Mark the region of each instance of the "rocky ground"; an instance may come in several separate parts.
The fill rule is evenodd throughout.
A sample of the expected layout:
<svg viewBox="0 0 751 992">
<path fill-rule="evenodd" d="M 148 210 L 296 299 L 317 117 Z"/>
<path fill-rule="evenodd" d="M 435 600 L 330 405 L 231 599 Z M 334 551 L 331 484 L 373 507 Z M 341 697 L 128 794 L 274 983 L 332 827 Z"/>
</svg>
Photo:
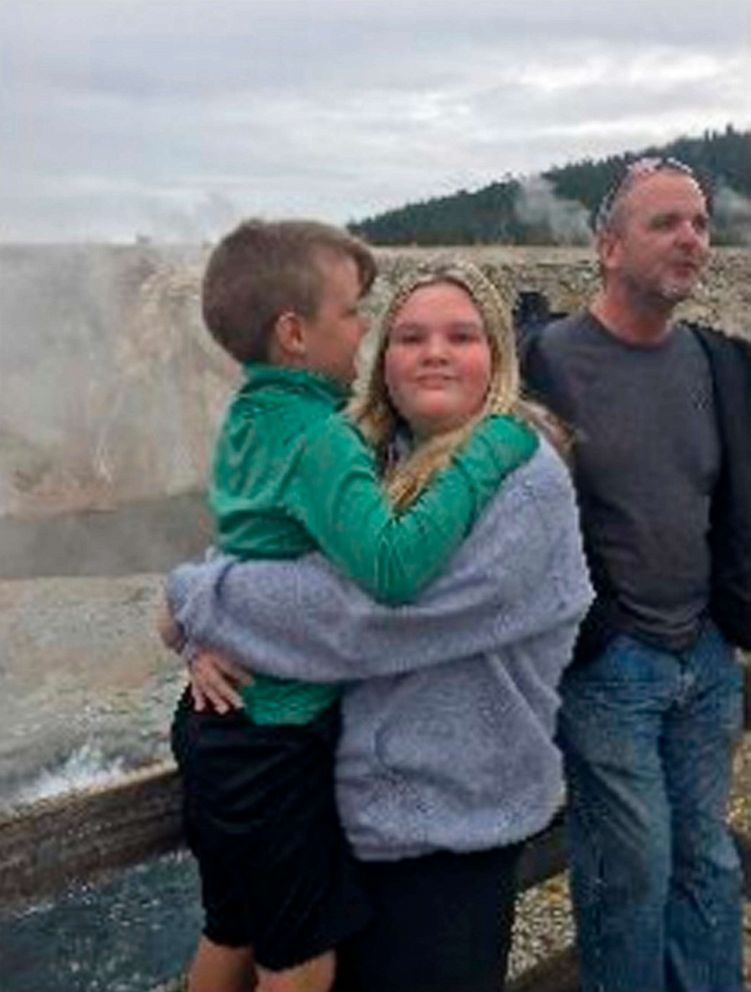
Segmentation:
<svg viewBox="0 0 751 992">
<path fill-rule="evenodd" d="M 169 716 L 184 680 L 181 662 L 162 649 L 152 626 L 163 579 L 157 575 L 139 575 L 120 578 L 57 578 L 0 582 L 0 671 L 4 680 L 0 700 L 0 807 L 15 798 L 87 784 L 101 777 L 167 757 Z"/>
<path fill-rule="evenodd" d="M 546 247 L 514 248 L 499 246 L 463 247 L 441 250 L 440 254 L 458 254 L 479 264 L 512 299 L 520 291 L 540 291 L 546 295 L 552 310 L 569 312 L 583 306 L 596 290 L 598 283 L 597 267 L 591 250 L 582 248 L 556 248 Z M 747 249 L 716 249 L 704 278 L 693 299 L 685 304 L 681 312 L 686 318 L 707 323 L 733 334 L 751 337 L 751 252 Z M 415 248 L 392 250 L 381 249 L 378 253 L 383 278 L 380 290 L 385 295 L 389 286 L 408 266 L 437 253 L 434 249 Z"/>
</svg>

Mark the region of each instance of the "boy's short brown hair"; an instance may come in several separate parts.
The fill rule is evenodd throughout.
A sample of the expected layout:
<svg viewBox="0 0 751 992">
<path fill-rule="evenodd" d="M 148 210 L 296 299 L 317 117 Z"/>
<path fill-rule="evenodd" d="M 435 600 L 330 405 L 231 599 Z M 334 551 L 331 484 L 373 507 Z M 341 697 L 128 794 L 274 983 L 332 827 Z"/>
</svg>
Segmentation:
<svg viewBox="0 0 751 992">
<path fill-rule="evenodd" d="M 371 251 L 363 242 L 341 229 L 317 221 L 299 220 L 266 221 L 251 219 L 243 222 L 220 241 L 209 258 L 202 285 L 202 306 L 204 322 L 215 340 L 238 361 L 267 361 L 270 338 L 277 318 L 286 311 L 292 311 L 307 319 L 314 319 L 320 307 L 324 276 L 321 263 L 328 256 L 352 258 L 358 268 L 362 296 L 368 291 L 376 276 L 376 263 Z"/>
</svg>

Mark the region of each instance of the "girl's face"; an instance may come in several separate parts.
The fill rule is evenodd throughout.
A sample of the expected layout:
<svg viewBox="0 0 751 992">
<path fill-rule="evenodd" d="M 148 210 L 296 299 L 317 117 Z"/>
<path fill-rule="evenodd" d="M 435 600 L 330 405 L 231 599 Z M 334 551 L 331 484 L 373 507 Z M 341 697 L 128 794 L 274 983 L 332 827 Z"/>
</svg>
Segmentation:
<svg viewBox="0 0 751 992">
<path fill-rule="evenodd" d="M 490 385 L 492 357 L 481 314 L 466 291 L 453 283 L 437 283 L 416 289 L 396 313 L 388 337 L 384 358 L 385 381 L 392 403 L 417 436 L 427 437 L 460 427 L 481 410 Z"/>
</svg>

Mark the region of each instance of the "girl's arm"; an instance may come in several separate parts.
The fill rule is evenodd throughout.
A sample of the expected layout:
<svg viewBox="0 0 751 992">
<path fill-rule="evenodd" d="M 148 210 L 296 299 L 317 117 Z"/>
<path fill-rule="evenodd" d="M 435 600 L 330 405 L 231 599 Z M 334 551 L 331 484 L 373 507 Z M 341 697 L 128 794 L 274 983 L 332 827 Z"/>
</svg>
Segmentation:
<svg viewBox="0 0 751 992">
<path fill-rule="evenodd" d="M 200 565 L 182 565 L 168 577 L 168 598 L 175 617 L 192 643 L 216 649 L 258 673 L 316 681 L 342 681 L 396 674 L 492 650 L 553 630 L 562 623 L 578 623 L 592 598 L 583 554 L 573 493 L 565 468 L 547 448 L 505 485 L 445 571 L 412 606 L 390 609 L 376 604 L 317 553 L 294 561 L 241 562 L 224 556 Z"/>
</svg>

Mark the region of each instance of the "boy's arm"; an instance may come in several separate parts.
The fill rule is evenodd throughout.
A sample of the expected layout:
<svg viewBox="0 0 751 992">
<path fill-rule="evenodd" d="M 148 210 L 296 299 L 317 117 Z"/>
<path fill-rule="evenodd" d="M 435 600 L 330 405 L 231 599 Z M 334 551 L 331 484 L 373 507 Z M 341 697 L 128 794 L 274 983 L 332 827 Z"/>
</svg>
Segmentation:
<svg viewBox="0 0 751 992">
<path fill-rule="evenodd" d="M 416 501 L 401 514 L 392 510 L 378 478 L 374 453 L 354 425 L 338 416 L 328 420 L 303 440 L 287 493 L 289 511 L 301 522 L 326 557 L 377 600 L 393 606 L 410 601 L 435 578 L 453 552 L 458 548 L 505 477 L 529 459 L 539 444 L 537 436 L 528 426 L 507 416 L 490 416 L 480 423 L 464 446 L 455 453 L 449 466 L 437 474 Z"/>
<path fill-rule="evenodd" d="M 492 650 L 545 632 L 564 622 L 578 622 L 591 598 L 572 493 L 564 493 L 544 506 L 544 520 L 537 505 L 519 493 L 524 487 L 509 483 L 514 492 L 501 494 L 491 505 L 448 568 L 414 605 L 391 609 L 376 604 L 317 553 L 294 561 L 241 562 L 225 557 L 200 565 L 182 565 L 169 576 L 168 597 L 175 616 L 193 643 L 218 650 L 259 673 L 315 681 L 343 681 L 396 674 Z"/>
</svg>

